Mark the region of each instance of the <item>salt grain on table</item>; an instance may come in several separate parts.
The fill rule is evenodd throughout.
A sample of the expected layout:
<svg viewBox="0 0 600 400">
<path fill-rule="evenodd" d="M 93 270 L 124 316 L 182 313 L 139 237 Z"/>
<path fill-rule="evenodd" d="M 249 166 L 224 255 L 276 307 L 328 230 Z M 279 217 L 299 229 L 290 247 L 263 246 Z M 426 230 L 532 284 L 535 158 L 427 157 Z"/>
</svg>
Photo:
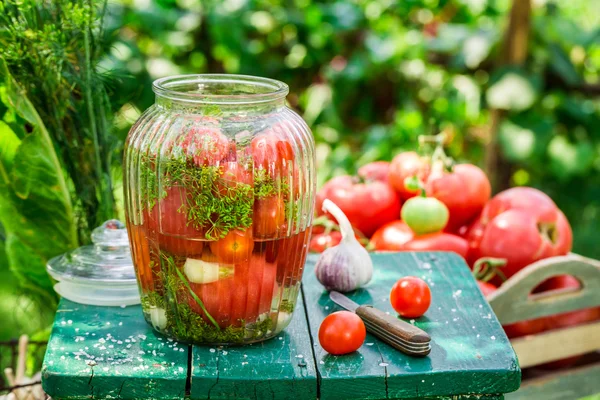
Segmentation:
<svg viewBox="0 0 600 400">
<path fill-rule="evenodd" d="M 494 340 L 497 338 L 495 336 L 491 336 L 491 339 Z"/>
<path fill-rule="evenodd" d="M 213 348 L 212 348 L 208 350 L 212 353 L 215 353 L 216 350 Z"/>
<path fill-rule="evenodd" d="M 386 367 L 390 364 L 383 362 L 382 362 L 378 364 L 380 365 L 378 366 Z"/>
</svg>

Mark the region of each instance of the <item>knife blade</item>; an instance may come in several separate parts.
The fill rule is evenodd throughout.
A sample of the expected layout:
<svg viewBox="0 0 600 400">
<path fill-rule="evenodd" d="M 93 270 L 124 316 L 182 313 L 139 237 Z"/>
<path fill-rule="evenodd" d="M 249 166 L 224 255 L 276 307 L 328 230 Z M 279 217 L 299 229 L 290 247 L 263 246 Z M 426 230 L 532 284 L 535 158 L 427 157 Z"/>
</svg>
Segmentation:
<svg viewBox="0 0 600 400">
<path fill-rule="evenodd" d="M 415 356 L 425 356 L 429 354 L 431 350 L 431 338 L 426 332 L 415 326 L 368 305 L 360 305 L 350 299 L 346 296 L 336 291 L 330 291 L 330 299 L 341 307 L 347 310 L 355 313 L 362 319 L 365 324 L 367 331 L 371 333 L 388 344 L 408 355 Z"/>
</svg>

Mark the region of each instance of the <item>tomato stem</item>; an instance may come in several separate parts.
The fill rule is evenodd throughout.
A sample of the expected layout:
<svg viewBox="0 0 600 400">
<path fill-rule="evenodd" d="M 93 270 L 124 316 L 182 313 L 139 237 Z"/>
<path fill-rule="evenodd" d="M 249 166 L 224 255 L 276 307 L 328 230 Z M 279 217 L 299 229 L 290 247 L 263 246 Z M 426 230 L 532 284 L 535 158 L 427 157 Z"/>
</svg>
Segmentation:
<svg viewBox="0 0 600 400">
<path fill-rule="evenodd" d="M 473 267 L 473 274 L 476 279 L 482 281 L 486 282 L 492 279 L 493 277 L 498 276 L 503 282 L 507 280 L 506 276 L 500 269 L 507 265 L 507 260 L 503 258 L 483 257 L 476 261 Z"/>
</svg>

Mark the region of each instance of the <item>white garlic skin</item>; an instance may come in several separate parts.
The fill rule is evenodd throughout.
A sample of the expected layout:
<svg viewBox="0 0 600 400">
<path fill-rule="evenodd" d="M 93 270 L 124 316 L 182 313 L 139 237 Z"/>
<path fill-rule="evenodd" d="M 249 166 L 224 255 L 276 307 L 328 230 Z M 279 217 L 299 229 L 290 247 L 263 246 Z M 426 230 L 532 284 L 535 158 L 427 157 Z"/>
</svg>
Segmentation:
<svg viewBox="0 0 600 400">
<path fill-rule="evenodd" d="M 316 264 L 315 272 L 316 276 L 320 283 L 324 285 L 327 290 L 335 290 L 343 293 L 354 290 L 366 284 L 372 279 L 373 269 L 372 261 L 367 251 L 355 238 L 354 233 L 350 224 L 343 212 L 330 200 L 326 199 L 323 204 L 323 209 L 330 212 L 336 219 L 342 231 L 342 241 L 336 246 L 326 249 L 321 255 Z"/>
</svg>

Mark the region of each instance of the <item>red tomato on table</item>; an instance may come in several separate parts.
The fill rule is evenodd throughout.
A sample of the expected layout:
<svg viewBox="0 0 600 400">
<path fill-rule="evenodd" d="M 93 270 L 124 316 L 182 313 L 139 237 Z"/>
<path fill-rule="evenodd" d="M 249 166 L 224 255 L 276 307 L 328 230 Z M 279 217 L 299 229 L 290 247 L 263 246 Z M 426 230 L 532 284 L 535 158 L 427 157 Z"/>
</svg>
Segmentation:
<svg viewBox="0 0 600 400">
<path fill-rule="evenodd" d="M 327 316 L 320 325 L 318 337 L 320 345 L 329 353 L 333 355 L 341 355 L 350 353 L 356 351 L 363 344 L 366 337 L 366 328 L 361 318 L 352 312 L 346 311 L 338 311 Z"/>
<path fill-rule="evenodd" d="M 317 213 L 323 216 L 322 205 L 324 200 L 328 199 L 335 203 L 346 215 L 353 226 L 365 235 L 370 237 L 378 228 L 388 222 L 398 219 L 400 214 L 401 204 L 398 194 L 386 183 L 377 181 L 365 183 L 357 183 L 356 179 L 350 176 L 338 176 L 327 182 L 317 194 L 316 205 Z"/>
<path fill-rule="evenodd" d="M 430 289 L 426 282 L 419 278 L 413 276 L 410 276 L 399 279 L 393 286 L 390 293 L 390 302 L 395 311 L 401 316 L 407 318 L 417 318 L 422 316 L 429 308 L 431 301 L 431 294 Z"/>
</svg>

